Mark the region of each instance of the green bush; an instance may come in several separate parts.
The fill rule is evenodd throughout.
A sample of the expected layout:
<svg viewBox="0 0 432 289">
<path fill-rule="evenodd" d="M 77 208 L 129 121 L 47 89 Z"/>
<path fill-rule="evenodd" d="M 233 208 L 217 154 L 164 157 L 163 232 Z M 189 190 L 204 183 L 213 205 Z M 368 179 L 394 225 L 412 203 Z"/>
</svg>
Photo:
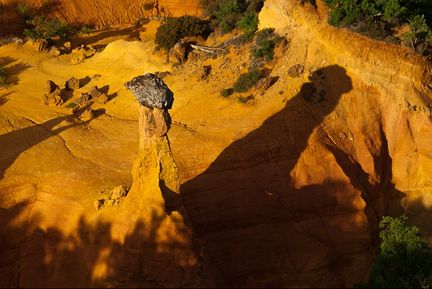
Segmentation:
<svg viewBox="0 0 432 289">
<path fill-rule="evenodd" d="M 278 35 L 274 33 L 274 29 L 270 28 L 267 28 L 256 33 L 255 45 L 252 49 L 252 55 L 257 59 L 263 59 L 267 61 L 274 59 L 274 49 L 277 44 L 281 39 Z"/>
<path fill-rule="evenodd" d="M 258 17 L 255 13 L 251 12 L 246 12 L 242 18 L 237 22 L 237 27 L 244 31 L 246 33 L 251 33 L 255 32 L 258 28 Z"/>
<path fill-rule="evenodd" d="M 247 91 L 255 85 L 263 76 L 263 72 L 255 69 L 243 74 L 241 74 L 236 82 L 233 86 L 234 93 L 235 92 L 245 92 Z"/>
<path fill-rule="evenodd" d="M 250 101 L 254 100 L 256 98 L 252 95 L 247 95 L 249 96 L 241 96 L 238 98 L 238 102 L 242 104 L 246 104 Z"/>
<path fill-rule="evenodd" d="M 325 3 L 330 7 L 329 23 L 334 26 L 346 26 L 356 31 L 371 37 L 378 39 L 390 41 L 395 41 L 394 32 L 400 25 L 408 23 L 412 26 L 412 31 L 403 36 L 404 42 L 411 45 L 415 49 L 421 46 L 424 51 L 432 52 L 432 47 L 428 41 L 431 29 L 432 17 L 432 1 L 428 0 L 325 0 Z M 416 27 L 423 27 L 423 31 L 418 30 Z"/>
<path fill-rule="evenodd" d="M 246 31 L 251 31 L 255 25 L 257 26 L 258 21 L 257 14 L 263 7 L 264 0 L 201 0 L 202 5 L 206 14 L 210 17 L 214 28 L 217 28 L 224 33 L 227 33 L 238 27 Z"/>
<path fill-rule="evenodd" d="M 44 39 L 48 40 L 53 37 L 57 36 L 63 39 L 64 38 L 68 37 L 72 30 L 70 26 L 62 22 L 56 18 L 47 18 L 43 16 L 37 16 L 27 21 L 28 28 L 24 30 L 24 35 L 32 39 Z"/>
<path fill-rule="evenodd" d="M 3 67 L 0 67 L 0 87 L 5 87 L 7 84 L 6 80 L 7 76 L 6 71 Z"/>
<path fill-rule="evenodd" d="M 379 254 L 373 266 L 366 284 L 359 284 L 361 288 L 432 288 L 432 250 L 428 247 L 425 239 L 421 236 L 417 227 L 408 225 L 406 216 L 402 216 L 398 218 L 384 217 L 381 222 L 380 227 L 381 231 L 379 235 L 381 241 Z"/>
<path fill-rule="evenodd" d="M 34 12 L 32 8 L 24 4 L 18 4 L 17 6 L 17 10 L 18 14 L 26 20 L 33 18 Z"/>
<path fill-rule="evenodd" d="M 88 34 L 92 33 L 92 29 L 91 27 L 87 25 L 82 25 L 84 26 L 81 26 L 79 30 L 79 34 Z"/>
<path fill-rule="evenodd" d="M 227 88 L 229 89 L 225 89 L 221 90 L 221 96 L 226 97 L 228 97 L 234 93 L 232 92 L 234 92 L 232 88 Z"/>
<path fill-rule="evenodd" d="M 168 50 L 174 46 L 178 41 L 184 37 L 189 36 L 200 36 L 207 37 L 211 31 L 209 23 L 196 17 L 188 16 L 183 16 L 176 18 L 170 18 L 162 25 L 157 29 L 155 42 L 158 48 Z"/>
</svg>

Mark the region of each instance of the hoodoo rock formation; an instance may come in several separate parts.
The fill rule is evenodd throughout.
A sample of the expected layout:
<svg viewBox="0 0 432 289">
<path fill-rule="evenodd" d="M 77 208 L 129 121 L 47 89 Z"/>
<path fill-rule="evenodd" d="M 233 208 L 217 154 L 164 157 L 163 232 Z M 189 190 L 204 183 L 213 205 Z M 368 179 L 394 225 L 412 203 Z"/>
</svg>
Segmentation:
<svg viewBox="0 0 432 289">
<path fill-rule="evenodd" d="M 130 219 L 130 210 L 136 211 L 138 215 L 144 216 L 144 222 L 149 226 L 154 225 L 155 217 L 163 220 L 157 230 L 157 237 L 154 246 L 160 245 L 161 240 L 167 247 L 163 249 L 171 252 L 165 260 L 158 255 L 147 254 L 145 262 L 152 265 L 146 267 L 143 274 L 152 276 L 170 287 L 197 286 L 202 285 L 202 274 L 197 249 L 194 245 L 191 230 L 186 226 L 185 213 L 180 197 L 177 169 L 171 152 L 168 135 L 171 123 L 171 119 L 168 111 L 172 106 L 174 99 L 172 92 L 161 79 L 152 74 L 147 74 L 135 78 L 124 85 L 131 91 L 140 103 L 139 114 L 139 153 L 132 172 L 133 178 L 132 188 L 124 202 L 123 209 L 128 210 L 126 218 Z M 151 194 L 147 192 L 149 188 L 159 187 L 159 192 Z"/>
</svg>

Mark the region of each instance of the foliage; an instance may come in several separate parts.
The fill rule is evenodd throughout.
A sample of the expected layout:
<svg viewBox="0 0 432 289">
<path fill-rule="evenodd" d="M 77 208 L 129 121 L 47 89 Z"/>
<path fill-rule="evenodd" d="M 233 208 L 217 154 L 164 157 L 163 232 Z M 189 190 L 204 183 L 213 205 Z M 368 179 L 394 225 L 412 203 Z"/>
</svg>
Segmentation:
<svg viewBox="0 0 432 289">
<path fill-rule="evenodd" d="M 221 90 L 221 96 L 226 97 L 228 97 L 234 93 L 232 92 L 234 92 L 232 88 L 227 88 L 229 89 L 225 89 Z"/>
<path fill-rule="evenodd" d="M 79 34 L 88 34 L 92 33 L 92 29 L 91 27 L 87 25 L 83 25 L 83 27 L 82 25 L 79 31 Z"/>
<path fill-rule="evenodd" d="M 255 13 L 251 12 L 246 12 L 243 16 L 237 23 L 237 27 L 244 31 L 246 33 L 251 33 L 255 32 L 258 28 L 258 17 Z"/>
<path fill-rule="evenodd" d="M 72 31 L 70 26 L 62 22 L 56 18 L 47 18 L 43 16 L 37 16 L 27 21 L 28 28 L 24 30 L 24 35 L 30 38 L 35 39 L 44 39 L 48 40 L 55 36 L 62 38 L 66 38 Z"/>
<path fill-rule="evenodd" d="M 237 27 L 245 31 L 255 31 L 254 27 L 258 25 L 258 19 L 257 14 L 263 7 L 264 0 L 201 0 L 202 6 L 204 7 L 205 13 L 209 16 L 212 21 L 213 27 L 218 29 L 224 33 L 228 33 Z"/>
<path fill-rule="evenodd" d="M 256 35 L 255 45 L 252 49 L 252 55 L 257 59 L 263 59 L 267 61 L 272 60 L 274 56 L 274 49 L 276 45 L 281 39 L 278 35 L 274 33 L 274 29 L 268 28 L 258 32 Z"/>
<path fill-rule="evenodd" d="M 368 282 L 360 285 L 360 287 L 369 288 L 430 288 L 432 285 L 432 250 L 428 247 L 424 238 L 420 236 L 418 227 L 407 225 L 407 216 L 402 216 L 398 218 L 384 217 L 380 224 L 381 231 L 379 235 L 381 241 L 379 254 L 371 271 Z"/>
<path fill-rule="evenodd" d="M 234 92 L 245 92 L 247 91 L 255 85 L 263 76 L 263 72 L 255 69 L 243 74 L 241 74 L 236 82 L 233 87 Z"/>
<path fill-rule="evenodd" d="M 432 52 L 432 43 L 428 40 L 432 38 L 431 26 L 432 18 L 432 3 L 428 0 L 324 0 L 330 9 L 329 23 L 334 26 L 347 26 L 354 30 L 374 38 L 390 41 L 395 41 L 394 31 L 403 24 L 409 24 L 412 30 L 403 36 L 404 43 L 410 45 L 415 49 L 421 47 L 422 53 L 426 51 Z"/>
<path fill-rule="evenodd" d="M 34 12 L 32 8 L 24 4 L 18 4 L 17 6 L 17 10 L 18 14 L 26 20 L 27 20 L 33 17 Z"/>
<path fill-rule="evenodd" d="M 423 44 L 428 47 L 432 47 L 432 31 L 427 24 L 426 20 L 424 15 L 416 15 L 410 22 L 411 31 L 404 34 L 403 36 L 405 45 L 411 45 L 412 48 L 415 49 Z"/>
<path fill-rule="evenodd" d="M 188 16 L 184 16 L 176 18 L 170 18 L 162 25 L 157 29 L 155 42 L 158 48 L 162 48 L 168 50 L 174 46 L 178 41 L 184 37 L 189 36 L 201 36 L 206 37 L 210 34 L 211 30 L 208 22 L 200 19 L 196 17 Z"/>
<path fill-rule="evenodd" d="M 0 87 L 5 87 L 7 84 L 6 79 L 7 75 L 6 74 L 6 70 L 2 67 L 0 67 Z"/>
<path fill-rule="evenodd" d="M 238 98 L 238 102 L 242 104 L 246 104 L 250 101 L 254 100 L 256 98 L 252 95 L 247 95 L 249 96 L 241 96 Z"/>
</svg>

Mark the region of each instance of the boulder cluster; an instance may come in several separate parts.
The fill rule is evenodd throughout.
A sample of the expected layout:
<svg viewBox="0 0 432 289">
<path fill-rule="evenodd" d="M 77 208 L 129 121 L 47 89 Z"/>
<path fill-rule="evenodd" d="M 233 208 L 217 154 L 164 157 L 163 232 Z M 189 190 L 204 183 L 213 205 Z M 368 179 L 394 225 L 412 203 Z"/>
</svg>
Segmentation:
<svg viewBox="0 0 432 289">
<path fill-rule="evenodd" d="M 96 210 L 100 210 L 108 206 L 118 206 L 123 200 L 127 195 L 130 189 L 125 186 L 121 185 L 116 187 L 110 191 L 105 191 L 101 192 L 103 195 L 103 197 L 98 199 L 94 202 L 94 206 Z"/>
</svg>

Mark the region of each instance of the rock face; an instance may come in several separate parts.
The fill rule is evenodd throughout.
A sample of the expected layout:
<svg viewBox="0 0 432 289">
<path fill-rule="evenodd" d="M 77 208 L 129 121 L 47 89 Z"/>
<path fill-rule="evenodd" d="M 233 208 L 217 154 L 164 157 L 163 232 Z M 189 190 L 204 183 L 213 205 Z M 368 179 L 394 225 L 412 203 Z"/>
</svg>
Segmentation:
<svg viewBox="0 0 432 289">
<path fill-rule="evenodd" d="M 134 95 L 141 105 L 151 108 L 167 109 L 171 109 L 174 100 L 172 92 L 161 79 L 157 77 L 153 74 L 149 73 L 149 74 L 139 76 L 134 78 L 130 81 L 125 84 L 125 85 Z"/>
<path fill-rule="evenodd" d="M 185 41 L 181 40 L 180 41 L 176 43 L 174 47 L 170 50 L 170 55 L 174 57 L 176 63 L 180 64 L 186 61 L 187 55 L 187 45 Z"/>
</svg>

